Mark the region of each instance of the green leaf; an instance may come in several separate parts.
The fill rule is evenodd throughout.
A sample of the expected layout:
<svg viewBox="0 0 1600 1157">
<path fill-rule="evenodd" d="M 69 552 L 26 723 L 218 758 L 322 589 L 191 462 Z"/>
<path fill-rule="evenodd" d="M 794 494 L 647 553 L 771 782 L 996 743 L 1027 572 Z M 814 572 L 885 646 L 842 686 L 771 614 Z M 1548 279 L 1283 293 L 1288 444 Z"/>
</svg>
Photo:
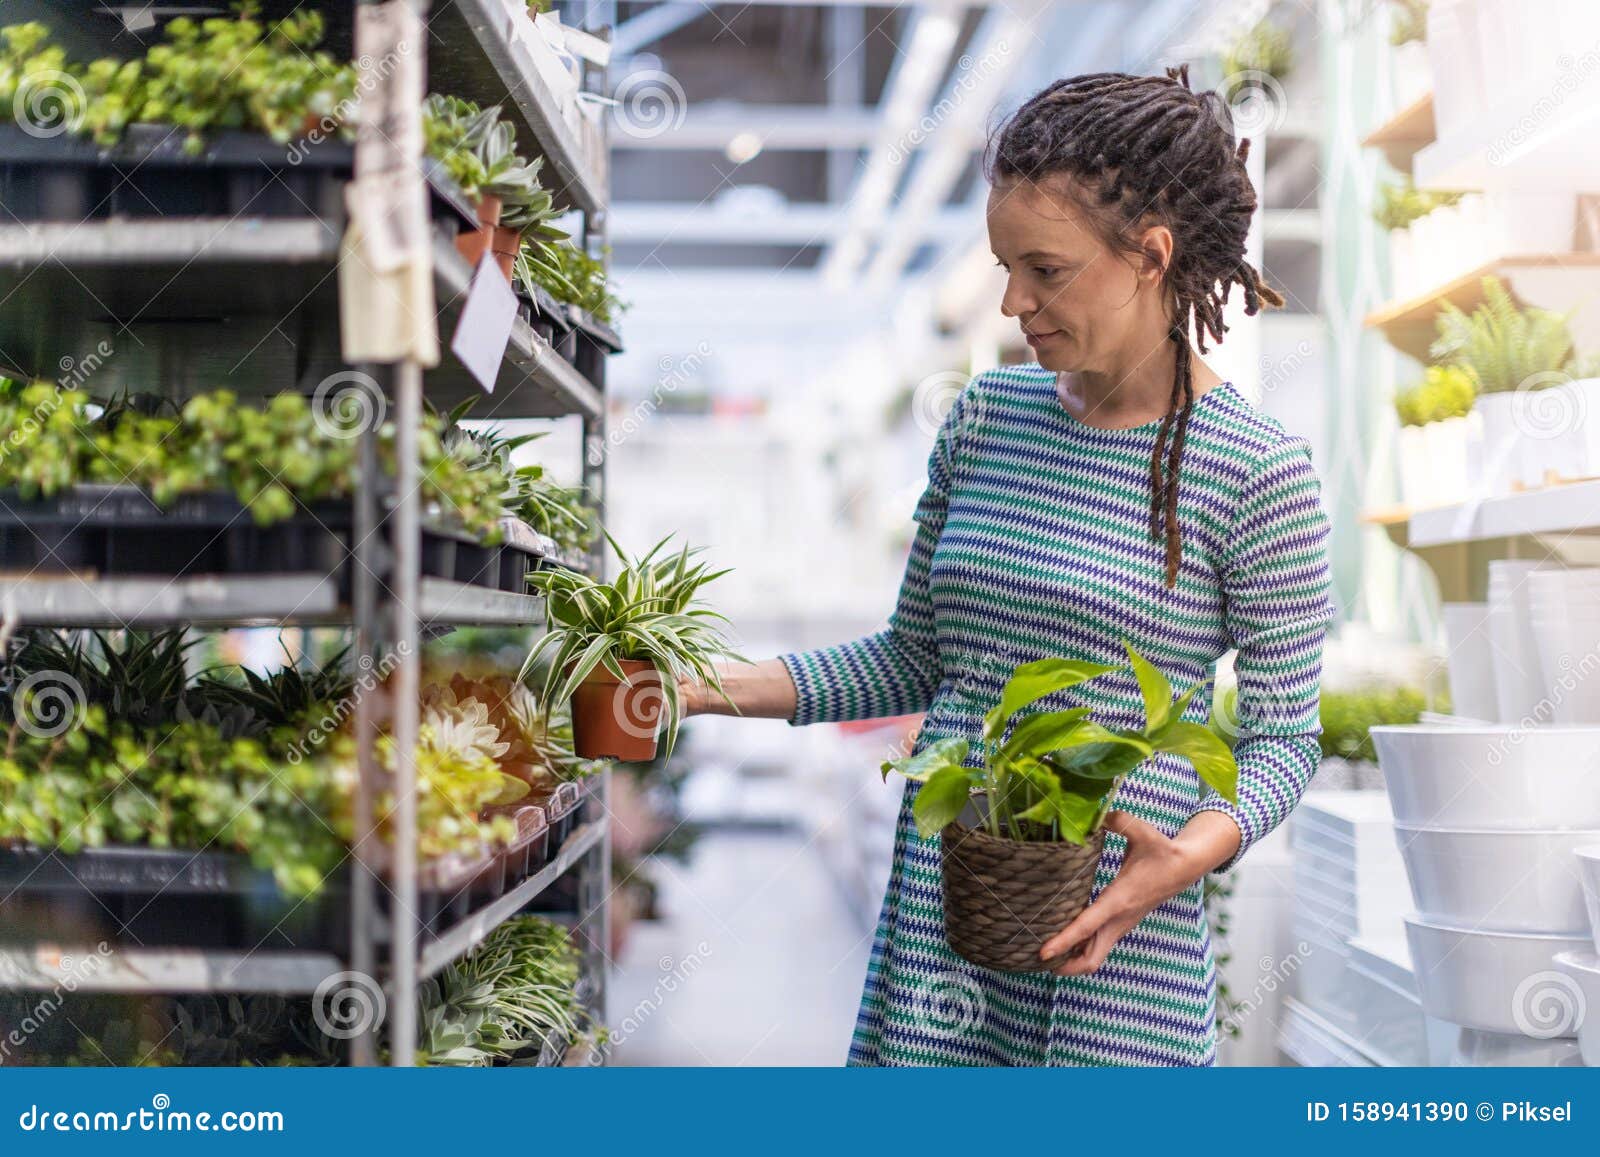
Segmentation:
<svg viewBox="0 0 1600 1157">
<path fill-rule="evenodd" d="M 1217 735 L 1204 725 L 1186 721 L 1173 721 L 1154 740 L 1159 750 L 1184 756 L 1192 762 L 1200 779 L 1215 790 L 1225 799 L 1233 803 L 1237 803 L 1237 764 L 1231 750 Z"/>
<path fill-rule="evenodd" d="M 1036 758 L 1079 742 L 1072 737 L 1081 729 L 1091 709 L 1084 707 L 1058 712 L 1042 713 L 1025 718 L 1016 726 L 1000 751 L 998 762 L 1003 764 L 1026 757 Z"/>
<path fill-rule="evenodd" d="M 1143 698 L 1146 714 L 1146 732 L 1153 731 L 1167 724 L 1172 704 L 1172 690 L 1169 682 L 1163 674 L 1125 642 L 1125 646 Z"/>
<path fill-rule="evenodd" d="M 1004 688 L 998 705 L 985 716 L 985 738 L 995 739 L 1003 732 L 1005 724 L 1017 711 L 1045 696 L 1072 687 L 1119 668 L 1113 666 L 1055 658 L 1036 661 L 1018 666 Z"/>
<path fill-rule="evenodd" d="M 1037 797 L 1037 802 L 1017 814 L 1016 819 L 1056 826 L 1062 839 L 1075 844 L 1083 844 L 1092 832 L 1102 799 L 1110 788 L 1112 780 L 1099 781 L 1063 776 L 1058 770 L 1043 762 L 1026 761 L 1014 769 L 1014 774 L 1026 781 Z M 1075 779 L 1072 787 L 1067 786 L 1068 777 Z"/>
<path fill-rule="evenodd" d="M 925 839 L 937 834 L 963 812 L 970 797 L 973 777 L 968 768 L 951 766 L 940 769 L 929 777 L 922 785 L 913 804 L 913 813 L 920 834 Z"/>
<path fill-rule="evenodd" d="M 936 772 L 950 766 L 962 767 L 969 749 L 968 741 L 960 738 L 946 738 L 937 741 L 918 753 L 895 760 L 885 761 L 882 765 L 882 775 L 885 782 L 890 771 L 896 772 L 911 780 L 923 783 Z"/>
</svg>

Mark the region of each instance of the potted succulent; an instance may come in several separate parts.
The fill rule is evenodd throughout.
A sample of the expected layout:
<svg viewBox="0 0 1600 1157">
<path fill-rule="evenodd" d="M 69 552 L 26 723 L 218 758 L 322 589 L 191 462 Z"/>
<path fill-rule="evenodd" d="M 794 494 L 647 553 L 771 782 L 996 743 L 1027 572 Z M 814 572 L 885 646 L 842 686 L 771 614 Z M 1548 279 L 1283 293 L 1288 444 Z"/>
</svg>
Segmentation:
<svg viewBox="0 0 1600 1157">
<path fill-rule="evenodd" d="M 1480 448 L 1481 424 L 1473 409 L 1475 392 L 1471 378 L 1456 366 L 1429 366 L 1421 381 L 1396 393 L 1395 408 L 1401 425 L 1398 442 L 1401 501 L 1413 511 L 1463 501 L 1469 492 L 1472 463 Z"/>
<path fill-rule="evenodd" d="M 490 180 L 482 150 L 486 139 L 498 121 L 499 107 L 482 109 L 472 102 L 440 94 L 431 94 L 424 105 L 423 120 L 425 150 L 474 204 L 480 228 L 458 234 L 455 244 L 462 256 L 475 265 L 490 248 L 502 214 L 501 196 L 485 189 Z"/>
<path fill-rule="evenodd" d="M 659 554 L 669 539 L 663 539 L 641 558 L 631 560 L 608 534 L 606 538 L 622 564 L 617 577 L 607 583 L 566 569 L 540 571 L 528 576 L 531 589 L 545 597 L 547 631 L 527 658 L 523 677 L 546 652 L 551 656 L 540 700 L 547 712 L 556 703 L 570 702 L 576 755 L 585 759 L 613 758 L 634 763 L 655 758 L 658 730 L 665 729 L 664 755 L 671 755 L 681 718 L 679 679 L 690 676 L 726 697 L 712 660 L 720 658 L 744 659 L 730 648 L 717 623 L 727 618 L 699 603 L 699 591 L 727 571 L 709 571 L 687 546 L 672 556 Z"/>
<path fill-rule="evenodd" d="M 1483 279 L 1484 302 L 1469 315 L 1447 301 L 1437 319 L 1438 337 L 1429 351 L 1439 363 L 1459 367 L 1469 376 L 1478 393 L 1474 406 L 1483 422 L 1483 486 L 1493 495 L 1543 483 L 1547 469 L 1569 478 L 1580 472 L 1582 399 L 1573 396 L 1571 379 L 1564 371 L 1570 365 L 1573 346 L 1568 316 L 1539 308 L 1519 308 L 1502 282 L 1491 276 Z"/>
<path fill-rule="evenodd" d="M 973 753 L 966 738 L 945 738 L 908 757 L 883 763 L 884 777 L 892 770 L 920 784 L 912 812 L 923 839 L 940 835 L 946 930 L 951 949 L 973 964 L 1002 971 L 1049 972 L 1066 958 L 1040 959 L 1041 946 L 1084 910 L 1090 900 L 1105 835 L 1104 820 L 1126 775 L 1159 752 L 1190 758 L 1201 781 L 1232 802 L 1237 800 L 1237 766 L 1228 744 L 1206 725 L 1181 718 L 1198 686 L 1174 702 L 1168 679 L 1129 646 L 1129 661 L 1144 702 L 1147 723 L 1142 730 L 1111 729 L 1092 721 L 1088 707 L 1030 713 L 1007 728 L 1014 715 L 1043 698 L 1127 667 L 1055 658 L 1018 665 L 1003 689 L 998 704 L 985 715 L 975 766 L 967 765 Z"/>
<path fill-rule="evenodd" d="M 1260 91 L 1272 96 L 1270 89 L 1287 78 L 1294 64 L 1293 45 L 1288 31 L 1267 21 L 1261 21 L 1238 37 L 1222 53 L 1220 62 L 1223 96 L 1232 103 L 1254 91 Z"/>
</svg>

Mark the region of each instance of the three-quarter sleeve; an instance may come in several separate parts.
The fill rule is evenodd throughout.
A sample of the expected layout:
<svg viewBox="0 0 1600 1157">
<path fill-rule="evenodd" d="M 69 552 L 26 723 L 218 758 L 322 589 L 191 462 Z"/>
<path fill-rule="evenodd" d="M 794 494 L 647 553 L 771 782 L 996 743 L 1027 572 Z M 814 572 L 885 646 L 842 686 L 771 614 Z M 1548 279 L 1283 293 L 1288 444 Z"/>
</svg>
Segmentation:
<svg viewBox="0 0 1600 1157">
<path fill-rule="evenodd" d="M 1221 564 L 1226 626 L 1236 649 L 1238 801 L 1235 805 L 1212 793 L 1201 799 L 1195 810 L 1219 810 L 1234 819 L 1241 831 L 1240 850 L 1216 871 L 1231 870 L 1251 846 L 1282 822 L 1297 804 L 1320 763 L 1319 693 L 1324 640 L 1334 615 L 1328 549 L 1330 529 L 1307 441 L 1291 436 L 1268 450 L 1242 489 Z"/>
<path fill-rule="evenodd" d="M 959 393 L 942 422 L 929 456 L 927 483 L 913 514 L 917 527 L 896 602 L 885 630 L 846 643 L 780 655 L 797 689 L 797 709 L 788 721 L 792 725 L 870 719 L 927 711 L 941 682 L 942 674 L 929 581 L 932 556 L 944 527 L 951 485 L 956 475 L 962 433 L 977 414 L 976 380 Z"/>
</svg>

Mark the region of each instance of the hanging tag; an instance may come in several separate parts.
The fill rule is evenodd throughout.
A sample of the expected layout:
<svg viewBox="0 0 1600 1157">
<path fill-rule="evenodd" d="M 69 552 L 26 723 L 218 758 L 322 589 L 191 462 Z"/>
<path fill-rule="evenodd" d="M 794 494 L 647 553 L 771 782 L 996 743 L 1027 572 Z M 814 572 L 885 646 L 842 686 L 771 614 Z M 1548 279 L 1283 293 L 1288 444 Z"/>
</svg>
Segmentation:
<svg viewBox="0 0 1600 1157">
<path fill-rule="evenodd" d="M 467 291 L 466 299 L 451 345 L 452 350 L 488 394 L 493 392 L 517 313 L 517 297 L 501 271 L 492 253 L 485 253 L 475 270 Z"/>
</svg>

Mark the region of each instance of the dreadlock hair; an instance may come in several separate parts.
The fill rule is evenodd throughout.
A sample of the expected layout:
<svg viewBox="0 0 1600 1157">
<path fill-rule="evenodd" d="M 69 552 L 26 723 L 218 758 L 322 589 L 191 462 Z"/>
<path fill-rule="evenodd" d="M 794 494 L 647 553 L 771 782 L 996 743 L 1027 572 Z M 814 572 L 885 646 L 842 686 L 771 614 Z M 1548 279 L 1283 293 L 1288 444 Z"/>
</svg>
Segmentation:
<svg viewBox="0 0 1600 1157">
<path fill-rule="evenodd" d="M 1247 230 L 1258 201 L 1245 167 L 1250 141 L 1235 139 L 1230 108 L 1217 92 L 1193 93 L 1186 65 L 1166 70 L 1164 77 L 1098 73 L 1057 81 L 1025 102 L 993 135 L 985 156 L 985 175 L 991 183 L 1016 180 L 1035 182 L 1062 174 L 1074 179 L 1063 187 L 1110 247 L 1128 254 L 1142 253 L 1136 238 L 1142 227 L 1160 223 L 1172 233 L 1174 250 L 1162 276 L 1169 317 L 1168 337 L 1177 351 L 1171 399 L 1151 456 L 1150 537 L 1165 541 L 1166 587 L 1175 587 L 1182 549 L 1177 513 L 1179 470 L 1194 397 L 1190 327 L 1203 354 L 1207 333 L 1219 344 L 1227 330 L 1222 314 L 1233 284 L 1241 286 L 1248 315 L 1285 302 L 1244 259 Z"/>
</svg>

